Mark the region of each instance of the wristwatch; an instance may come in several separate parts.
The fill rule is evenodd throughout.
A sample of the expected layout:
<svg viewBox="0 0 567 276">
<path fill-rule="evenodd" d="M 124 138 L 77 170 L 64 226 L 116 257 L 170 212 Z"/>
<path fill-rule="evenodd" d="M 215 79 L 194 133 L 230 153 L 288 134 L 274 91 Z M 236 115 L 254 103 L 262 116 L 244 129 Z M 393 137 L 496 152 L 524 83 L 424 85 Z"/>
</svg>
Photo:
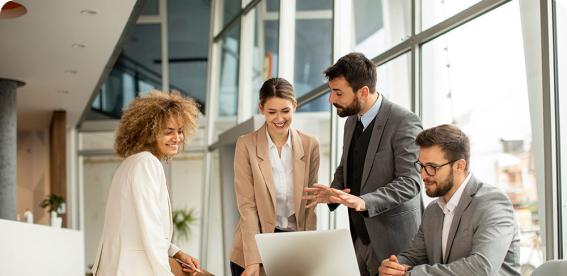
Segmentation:
<svg viewBox="0 0 567 276">
<path fill-rule="evenodd" d="M 410 276 L 411 274 L 411 269 L 412 271 L 413 267 L 408 267 L 406 270 L 405 274 L 403 275 L 406 276 Z"/>
</svg>

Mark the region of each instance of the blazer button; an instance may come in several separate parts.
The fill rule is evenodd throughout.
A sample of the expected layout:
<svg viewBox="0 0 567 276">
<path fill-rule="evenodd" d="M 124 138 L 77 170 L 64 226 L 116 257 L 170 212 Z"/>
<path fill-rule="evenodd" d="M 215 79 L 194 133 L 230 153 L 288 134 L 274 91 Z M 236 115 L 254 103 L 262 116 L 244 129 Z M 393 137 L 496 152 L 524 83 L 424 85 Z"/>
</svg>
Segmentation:
<svg viewBox="0 0 567 276">
<path fill-rule="evenodd" d="M 381 129 L 382 126 L 380 125 L 378 125 L 377 129 Z"/>
</svg>

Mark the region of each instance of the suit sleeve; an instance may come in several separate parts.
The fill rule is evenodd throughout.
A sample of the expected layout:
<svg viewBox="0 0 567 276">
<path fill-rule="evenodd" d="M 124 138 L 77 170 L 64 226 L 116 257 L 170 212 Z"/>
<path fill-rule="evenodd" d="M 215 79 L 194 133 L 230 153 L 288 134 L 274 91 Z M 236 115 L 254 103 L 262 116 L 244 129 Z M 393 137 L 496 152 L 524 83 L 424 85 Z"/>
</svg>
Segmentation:
<svg viewBox="0 0 567 276">
<path fill-rule="evenodd" d="M 238 209 L 241 215 L 240 222 L 240 226 L 243 242 L 243 247 L 245 266 L 252 264 L 262 263 L 254 235 L 260 233 L 260 225 L 255 197 L 253 176 L 250 162 L 248 149 L 240 137 L 237 141 L 235 154 L 234 165 L 235 176 L 234 180 Z"/>
<path fill-rule="evenodd" d="M 145 251 L 148 259 L 152 267 L 154 275 L 172 275 L 168 259 L 168 254 L 170 243 L 166 243 L 163 233 L 163 227 L 161 221 L 159 202 L 161 179 L 165 177 L 160 162 L 150 157 L 144 157 L 135 164 L 131 176 L 131 184 L 133 200 Z"/>
<path fill-rule="evenodd" d="M 421 264 L 425 264 L 429 263 L 427 255 L 427 251 L 425 246 L 425 242 L 423 230 L 423 224 L 421 224 L 418 229 L 418 231 L 409 245 L 407 249 L 406 249 L 397 256 L 399 264 L 404 264 L 414 266 Z"/>
<path fill-rule="evenodd" d="M 480 213 L 480 223 L 476 224 L 472 238 L 472 250 L 469 256 L 464 258 L 459 259 L 448 264 L 436 264 L 432 265 L 426 264 L 415 266 L 412 271 L 412 275 L 452 275 L 456 276 L 461 275 L 496 275 L 500 269 L 516 234 L 515 220 L 514 212 L 509 200 L 504 194 L 498 193 L 494 193 L 495 196 L 488 196 L 484 204 L 478 204 L 476 212 Z"/>
<path fill-rule="evenodd" d="M 309 178 L 308 187 L 313 187 L 313 184 L 318 182 L 318 172 L 320 163 L 319 148 L 319 141 L 314 136 L 313 141 L 313 145 L 310 158 L 311 162 L 309 166 Z M 306 221 L 305 230 L 316 230 L 317 224 L 316 207 L 315 207 L 304 210 L 307 212 L 306 217 Z"/>
<path fill-rule="evenodd" d="M 413 113 L 408 113 L 400 122 L 394 134 L 391 144 L 393 152 L 395 175 L 394 180 L 384 186 L 379 188 L 373 192 L 365 194 L 360 197 L 366 201 L 366 210 L 360 213 L 366 217 L 372 217 L 390 210 L 412 199 L 420 194 L 420 177 L 413 164 L 417 160 L 419 153 L 419 149 L 415 144 L 415 138 L 422 130 L 421 122 L 418 116 Z"/>
</svg>

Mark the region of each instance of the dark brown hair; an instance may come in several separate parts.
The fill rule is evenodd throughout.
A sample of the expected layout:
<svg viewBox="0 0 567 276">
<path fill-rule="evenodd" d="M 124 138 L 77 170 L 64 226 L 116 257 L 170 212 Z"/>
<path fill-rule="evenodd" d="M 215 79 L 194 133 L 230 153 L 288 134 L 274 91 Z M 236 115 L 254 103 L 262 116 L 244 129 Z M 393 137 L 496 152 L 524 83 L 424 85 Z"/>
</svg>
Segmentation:
<svg viewBox="0 0 567 276">
<path fill-rule="evenodd" d="M 355 93 L 360 89 L 366 85 L 369 89 L 369 93 L 375 93 L 376 91 L 377 75 L 376 66 L 373 61 L 368 59 L 361 53 L 354 52 L 340 58 L 334 65 L 330 66 L 323 72 L 328 80 L 332 80 L 343 76 Z"/>
<path fill-rule="evenodd" d="M 444 124 L 438 126 L 426 129 L 417 135 L 415 144 L 422 148 L 429 148 L 436 145 L 441 147 L 444 153 L 444 158 L 450 161 L 464 159 L 466 162 L 465 172 L 469 172 L 470 146 L 470 141 L 466 134 L 454 125 Z"/>
<path fill-rule="evenodd" d="M 198 131 L 198 122 L 197 118 L 200 114 L 198 106 L 192 98 L 188 97 L 182 97 L 179 91 L 173 90 L 171 93 L 159 91 L 154 89 L 148 92 L 144 96 L 135 98 L 126 106 L 118 127 L 115 131 L 115 137 L 114 148 L 118 157 L 125 158 L 140 152 L 148 151 L 157 156 L 157 140 L 163 136 L 167 121 L 170 117 L 175 117 L 179 120 L 184 137 L 180 145 L 180 152 L 185 151 L 188 140 Z M 165 159 L 168 163 L 171 159 L 171 156 L 166 155 Z"/>
<path fill-rule="evenodd" d="M 296 101 L 293 86 L 286 80 L 282 78 L 272 78 L 266 81 L 265 81 L 261 88 L 259 92 L 259 101 L 262 107 L 263 107 L 266 101 L 272 97 L 276 97 L 289 100 L 293 103 Z"/>
</svg>

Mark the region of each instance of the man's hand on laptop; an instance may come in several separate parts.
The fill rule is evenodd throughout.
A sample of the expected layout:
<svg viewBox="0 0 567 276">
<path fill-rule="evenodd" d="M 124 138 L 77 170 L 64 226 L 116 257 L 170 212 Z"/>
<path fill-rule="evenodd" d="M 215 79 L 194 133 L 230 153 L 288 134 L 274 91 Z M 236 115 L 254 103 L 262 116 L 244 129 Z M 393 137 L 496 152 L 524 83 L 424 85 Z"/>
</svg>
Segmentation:
<svg viewBox="0 0 567 276">
<path fill-rule="evenodd" d="M 348 189 L 345 189 L 349 191 L 345 193 L 345 190 L 341 191 L 341 190 L 332 189 L 330 197 L 329 197 L 331 202 L 336 203 L 342 204 L 350 208 L 354 208 L 356 211 L 361 212 L 366 210 L 366 205 L 365 201 L 361 198 L 357 196 L 347 193 L 351 191 Z"/>
<path fill-rule="evenodd" d="M 406 269 L 410 267 L 409 266 L 400 264 L 399 263 L 395 255 L 392 255 L 389 259 L 385 259 L 381 264 L 379 268 L 379 276 L 390 276 L 397 275 L 401 276 L 406 275 Z"/>
<path fill-rule="evenodd" d="M 242 276 L 259 276 L 260 264 L 251 264 L 247 266 L 246 267 L 244 271 L 241 275 Z"/>
<path fill-rule="evenodd" d="M 332 203 L 330 196 L 336 191 L 337 191 L 349 194 L 350 189 L 345 189 L 341 191 L 339 190 L 333 189 L 324 185 L 320 184 L 313 184 L 313 188 L 309 188 L 305 187 L 304 191 L 310 193 L 307 195 L 302 197 L 302 199 L 307 200 L 312 200 L 312 202 L 307 205 L 306 208 L 311 208 L 315 206 L 319 203 L 325 203 L 327 204 Z"/>
</svg>

